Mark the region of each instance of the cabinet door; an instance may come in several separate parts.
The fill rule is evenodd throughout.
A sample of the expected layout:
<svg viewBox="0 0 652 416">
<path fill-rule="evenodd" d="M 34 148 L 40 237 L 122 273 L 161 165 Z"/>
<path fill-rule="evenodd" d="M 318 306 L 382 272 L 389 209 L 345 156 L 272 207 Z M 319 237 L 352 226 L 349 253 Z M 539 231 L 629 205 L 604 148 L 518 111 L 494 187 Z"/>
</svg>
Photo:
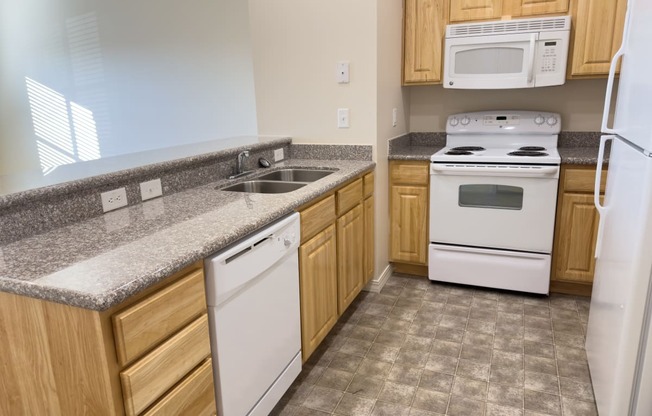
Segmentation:
<svg viewBox="0 0 652 416">
<path fill-rule="evenodd" d="M 446 22 L 446 4 L 448 0 L 405 0 L 404 21 L 404 39 L 403 58 L 404 62 L 403 75 L 404 84 L 421 83 L 440 83 L 442 78 L 443 41 Z"/>
<path fill-rule="evenodd" d="M 359 204 L 352 209 L 337 220 L 337 253 L 338 275 L 338 290 L 339 314 L 342 314 L 361 290 L 364 280 L 364 251 L 363 240 L 364 226 L 362 204 Z"/>
<path fill-rule="evenodd" d="M 574 38 L 572 43 L 571 76 L 594 75 L 608 75 L 611 59 L 621 44 L 627 0 L 576 0 L 573 5 L 571 12 L 574 30 Z"/>
<path fill-rule="evenodd" d="M 503 4 L 503 0 L 450 0 L 450 22 L 460 22 L 476 20 L 493 19 L 499 18 L 502 14 Z"/>
<path fill-rule="evenodd" d="M 557 220 L 559 221 L 555 247 L 555 273 L 554 280 L 560 280 L 584 283 L 592 283 L 595 263 L 594 254 L 599 219 L 592 194 L 574 193 L 563 193 Z"/>
<path fill-rule="evenodd" d="M 391 189 L 390 201 L 391 207 L 391 216 L 390 235 L 391 245 L 390 260 L 426 265 L 427 259 L 427 223 L 428 201 L 428 188 L 424 186 L 399 186 L 393 185 Z"/>
<path fill-rule="evenodd" d="M 504 3 L 502 15 L 517 16 L 532 16 L 550 14 L 566 13 L 569 8 L 569 0 L 504 0 Z"/>
<path fill-rule="evenodd" d="M 302 329 L 302 356 L 304 363 L 325 337 L 336 322 L 338 317 L 337 286 L 337 260 L 335 226 L 334 223 L 299 247 L 300 264 L 301 323 Z"/>
<path fill-rule="evenodd" d="M 374 253 L 375 248 L 374 227 L 374 197 L 371 196 L 364 200 L 364 277 L 365 275 L 364 284 L 366 284 L 373 278 L 374 270 L 374 260 L 375 262 Z"/>
</svg>

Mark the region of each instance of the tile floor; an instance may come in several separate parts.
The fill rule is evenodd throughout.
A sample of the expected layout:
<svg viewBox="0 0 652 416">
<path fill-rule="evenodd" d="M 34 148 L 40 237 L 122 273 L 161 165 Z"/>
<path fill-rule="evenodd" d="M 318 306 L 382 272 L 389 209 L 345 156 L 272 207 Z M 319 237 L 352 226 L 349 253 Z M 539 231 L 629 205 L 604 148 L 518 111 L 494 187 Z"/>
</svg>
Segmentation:
<svg viewBox="0 0 652 416">
<path fill-rule="evenodd" d="M 552 415 L 574 416 L 597 415 L 584 348 L 585 333 L 590 299 L 562 295 L 540 296 L 430 282 L 426 279 L 393 275 L 379 294 L 363 292 L 348 309 L 319 348 L 304 366 L 302 372 L 271 414 L 278 415 L 399 415 L 504 416 L 518 415 L 529 416 Z"/>
</svg>

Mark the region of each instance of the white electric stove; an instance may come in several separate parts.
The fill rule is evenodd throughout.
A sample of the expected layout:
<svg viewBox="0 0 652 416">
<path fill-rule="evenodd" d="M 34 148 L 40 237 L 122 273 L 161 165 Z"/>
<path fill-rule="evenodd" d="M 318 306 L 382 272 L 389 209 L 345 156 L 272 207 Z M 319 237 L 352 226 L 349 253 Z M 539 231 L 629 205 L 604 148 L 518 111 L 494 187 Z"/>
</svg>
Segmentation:
<svg viewBox="0 0 652 416">
<path fill-rule="evenodd" d="M 557 140 L 560 129 L 560 115 L 553 113 L 521 111 L 492 111 L 451 115 L 448 119 L 446 147 L 431 156 L 429 278 L 433 280 L 537 293 L 548 293 L 560 158 L 557 149 Z"/>
</svg>

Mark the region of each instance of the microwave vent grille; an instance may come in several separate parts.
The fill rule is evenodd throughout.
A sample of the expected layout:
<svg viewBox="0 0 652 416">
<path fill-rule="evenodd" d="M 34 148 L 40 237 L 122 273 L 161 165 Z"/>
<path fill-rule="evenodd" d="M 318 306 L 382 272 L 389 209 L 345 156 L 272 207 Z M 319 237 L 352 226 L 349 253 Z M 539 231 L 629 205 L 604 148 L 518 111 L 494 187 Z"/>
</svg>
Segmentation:
<svg viewBox="0 0 652 416">
<path fill-rule="evenodd" d="M 568 17 L 558 17 L 554 18 L 528 19 L 495 22 L 489 23 L 459 24 L 448 26 L 448 37 L 470 36 L 483 35 L 495 35 L 517 33 L 523 33 L 562 30 L 569 30 L 570 20 Z"/>
</svg>

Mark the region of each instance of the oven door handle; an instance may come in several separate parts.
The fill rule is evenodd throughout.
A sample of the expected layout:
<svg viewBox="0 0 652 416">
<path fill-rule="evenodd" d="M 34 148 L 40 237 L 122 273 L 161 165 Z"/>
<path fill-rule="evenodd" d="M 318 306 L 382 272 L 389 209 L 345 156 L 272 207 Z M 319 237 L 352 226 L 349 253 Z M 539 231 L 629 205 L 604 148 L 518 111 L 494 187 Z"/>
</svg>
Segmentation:
<svg viewBox="0 0 652 416">
<path fill-rule="evenodd" d="M 431 169 L 432 174 L 465 175 L 503 176 L 520 177 L 556 177 L 559 172 L 559 166 L 533 166 L 527 167 L 499 166 L 458 166 L 452 165 L 432 164 Z"/>
</svg>

